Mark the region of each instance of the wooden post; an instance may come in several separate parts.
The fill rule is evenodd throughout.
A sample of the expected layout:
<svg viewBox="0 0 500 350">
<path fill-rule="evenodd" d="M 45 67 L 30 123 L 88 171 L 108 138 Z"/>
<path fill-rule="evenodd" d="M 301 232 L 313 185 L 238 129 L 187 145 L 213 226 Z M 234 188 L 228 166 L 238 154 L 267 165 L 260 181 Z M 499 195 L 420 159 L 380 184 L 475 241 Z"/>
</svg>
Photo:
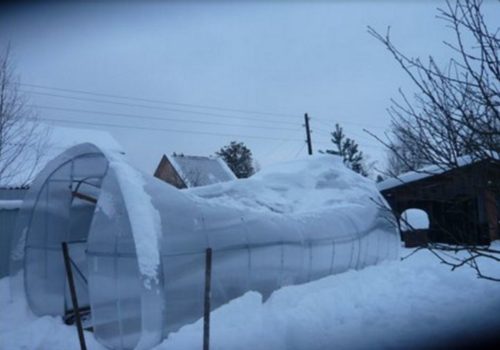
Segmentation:
<svg viewBox="0 0 500 350">
<path fill-rule="evenodd" d="M 309 118 L 307 113 L 306 112 L 304 116 L 305 120 L 306 135 L 308 148 L 308 154 L 311 155 L 313 154 L 312 147 L 311 133 L 309 123 Z"/>
<path fill-rule="evenodd" d="M 210 312 L 211 290 L 211 279 L 212 257 L 212 251 L 211 247 L 206 249 L 205 264 L 205 279 L 204 302 L 204 316 L 203 339 L 203 350 L 209 350 L 210 323 Z"/>
<path fill-rule="evenodd" d="M 75 315 L 76 324 L 77 328 L 80 345 L 81 350 L 86 350 L 86 345 L 80 316 L 78 303 L 71 265 L 68 248 L 67 242 L 62 242 L 62 249 L 64 260 L 67 277 L 69 287 L 71 296 L 72 304 Z"/>
</svg>

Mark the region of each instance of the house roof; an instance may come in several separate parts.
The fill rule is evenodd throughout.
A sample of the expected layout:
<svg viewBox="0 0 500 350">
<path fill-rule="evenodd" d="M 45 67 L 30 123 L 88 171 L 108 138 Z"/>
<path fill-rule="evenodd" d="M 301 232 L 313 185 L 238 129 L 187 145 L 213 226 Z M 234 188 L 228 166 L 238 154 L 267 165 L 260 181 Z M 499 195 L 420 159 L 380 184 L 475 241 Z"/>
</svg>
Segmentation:
<svg viewBox="0 0 500 350">
<path fill-rule="evenodd" d="M 224 161 L 220 158 L 197 156 L 173 155 L 171 156 L 166 156 L 174 168 L 185 183 L 187 187 L 191 187 L 204 186 L 222 182 L 230 181 L 237 178 Z"/>
<path fill-rule="evenodd" d="M 107 132 L 100 130 L 57 126 L 45 124 L 41 124 L 40 129 L 40 133 L 46 137 L 47 141 L 46 145 L 43 149 L 40 156 L 37 156 L 37 151 L 32 148 L 26 149 L 24 153 L 17 158 L 14 162 L 10 164 L 11 169 L 16 169 L 13 173 L 0 178 L 0 188 L 6 188 L 10 189 L 17 188 L 25 188 L 30 185 L 35 176 L 43 169 L 48 162 L 67 149 L 75 145 L 88 142 L 96 145 L 100 148 L 109 152 L 124 153 L 123 149 L 119 143 Z"/>
<path fill-rule="evenodd" d="M 378 191 L 382 191 L 397 187 L 433 176 L 441 174 L 454 169 L 454 168 L 447 165 L 437 166 L 439 165 L 431 165 L 420 168 L 419 170 L 407 172 L 392 178 L 389 178 L 377 184 Z M 473 164 L 478 162 L 482 160 L 468 155 L 457 158 L 457 167 L 460 168 L 472 164 Z M 498 160 L 500 159 L 500 154 L 493 157 Z"/>
</svg>

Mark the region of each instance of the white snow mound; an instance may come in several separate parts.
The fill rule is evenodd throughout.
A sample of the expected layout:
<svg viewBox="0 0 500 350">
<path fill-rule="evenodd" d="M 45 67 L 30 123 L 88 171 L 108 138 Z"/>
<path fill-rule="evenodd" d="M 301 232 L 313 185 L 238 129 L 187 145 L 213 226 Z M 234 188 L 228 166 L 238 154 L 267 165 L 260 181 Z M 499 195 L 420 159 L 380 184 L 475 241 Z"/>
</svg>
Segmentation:
<svg viewBox="0 0 500 350">
<path fill-rule="evenodd" d="M 217 205 L 225 205 L 247 211 L 280 213 L 285 214 L 296 214 L 321 211 L 341 206 L 365 206 L 375 200 L 379 200 L 385 203 L 375 186 L 374 182 L 355 173 L 345 166 L 340 157 L 329 155 L 318 155 L 305 158 L 277 164 L 266 168 L 249 178 L 185 190 L 185 192 Z"/>
</svg>

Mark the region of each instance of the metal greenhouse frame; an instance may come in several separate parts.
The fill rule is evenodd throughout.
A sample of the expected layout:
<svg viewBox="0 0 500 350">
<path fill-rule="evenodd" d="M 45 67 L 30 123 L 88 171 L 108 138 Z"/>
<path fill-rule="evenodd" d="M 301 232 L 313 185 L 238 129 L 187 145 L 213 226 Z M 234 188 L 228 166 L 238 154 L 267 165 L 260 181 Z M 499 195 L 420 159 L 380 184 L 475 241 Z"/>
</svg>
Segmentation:
<svg viewBox="0 0 500 350">
<path fill-rule="evenodd" d="M 212 275 L 212 310 L 252 289 L 267 297 L 275 290 L 283 286 L 303 283 L 348 270 L 376 264 L 384 260 L 397 258 L 400 241 L 390 212 L 373 201 L 366 200 L 364 205 L 327 208 L 321 211 L 298 215 L 270 210 L 255 211 L 212 200 L 206 189 L 195 191 L 182 191 L 134 169 L 119 155 L 103 151 L 91 144 L 82 144 L 69 149 L 48 164 L 37 177 L 26 196 L 18 218 L 16 234 L 11 251 L 11 275 L 22 273 L 24 277 L 24 290 L 31 308 L 36 315 L 69 315 L 73 312 L 65 275 L 61 244 L 67 242 L 75 273 L 75 284 L 81 310 L 89 311 L 87 325 L 92 327 L 96 337 L 105 346 L 116 349 L 147 349 L 157 344 L 171 332 L 203 316 L 205 249 L 211 247 L 213 252 Z"/>
</svg>

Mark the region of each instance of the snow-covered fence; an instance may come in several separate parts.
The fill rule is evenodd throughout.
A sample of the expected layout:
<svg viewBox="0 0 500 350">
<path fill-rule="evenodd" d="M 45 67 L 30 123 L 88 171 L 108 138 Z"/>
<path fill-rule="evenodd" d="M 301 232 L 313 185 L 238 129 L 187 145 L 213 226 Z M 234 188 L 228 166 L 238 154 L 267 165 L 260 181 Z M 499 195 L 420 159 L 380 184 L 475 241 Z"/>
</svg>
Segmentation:
<svg viewBox="0 0 500 350">
<path fill-rule="evenodd" d="M 133 169 L 121 156 L 104 152 L 89 143 L 70 148 L 54 160 L 39 174 L 26 197 L 19 217 L 11 257 L 12 274 L 24 269 L 26 295 L 31 309 L 38 315 L 49 314 L 64 315 L 70 309 L 60 242 L 71 243 L 70 255 L 85 278 L 75 281 L 80 306 L 90 306 L 93 328 L 97 339 L 110 348 L 148 348 L 158 343 L 171 332 L 203 316 L 205 248 L 213 248 L 211 305 L 213 309 L 251 290 L 259 291 L 265 298 L 282 286 L 304 283 L 329 275 L 376 264 L 384 260 L 397 258 L 400 241 L 395 221 L 388 210 L 376 204 L 384 201 L 372 182 L 350 171 L 335 156 L 319 156 L 272 167 L 247 179 L 182 191 Z"/>
</svg>

